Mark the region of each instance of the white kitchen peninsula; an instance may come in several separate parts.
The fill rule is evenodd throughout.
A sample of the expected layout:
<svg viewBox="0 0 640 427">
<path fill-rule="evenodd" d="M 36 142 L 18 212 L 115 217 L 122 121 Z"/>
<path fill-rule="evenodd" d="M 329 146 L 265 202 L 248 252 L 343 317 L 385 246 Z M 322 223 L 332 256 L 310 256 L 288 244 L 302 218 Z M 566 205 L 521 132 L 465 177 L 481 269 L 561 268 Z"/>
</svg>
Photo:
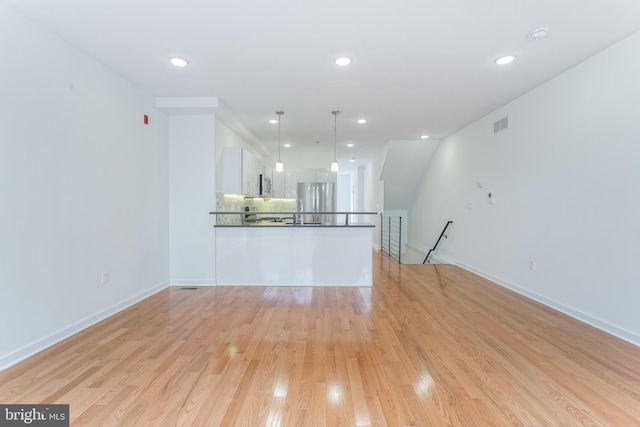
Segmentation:
<svg viewBox="0 0 640 427">
<path fill-rule="evenodd" d="M 218 285 L 263 286 L 372 286 L 372 224 L 331 225 L 287 225 L 275 223 L 266 223 L 261 225 L 218 225 L 214 228 L 216 244 L 216 277 Z"/>
</svg>

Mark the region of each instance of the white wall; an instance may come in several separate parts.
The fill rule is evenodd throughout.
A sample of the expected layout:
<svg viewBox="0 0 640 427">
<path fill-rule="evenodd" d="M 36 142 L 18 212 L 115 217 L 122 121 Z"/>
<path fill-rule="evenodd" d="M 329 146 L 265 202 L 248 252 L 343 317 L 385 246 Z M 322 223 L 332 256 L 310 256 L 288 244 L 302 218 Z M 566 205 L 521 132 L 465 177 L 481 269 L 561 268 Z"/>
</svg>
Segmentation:
<svg viewBox="0 0 640 427">
<path fill-rule="evenodd" d="M 216 183 L 221 183 L 222 157 L 222 149 L 226 146 L 241 146 L 258 156 L 251 145 L 212 113 L 200 114 L 174 114 L 169 119 L 170 161 L 170 206 L 171 228 L 170 235 L 171 285 L 190 285 L 211 286 L 216 285 L 214 216 L 208 213 L 216 210 Z"/>
<path fill-rule="evenodd" d="M 334 153 L 326 151 L 308 152 L 295 151 L 295 146 L 291 148 L 281 148 L 281 159 L 284 165 L 285 171 L 289 170 L 300 169 L 330 168 L 332 162 L 334 158 Z M 265 163 L 274 168 L 278 159 L 277 152 L 272 156 L 265 158 Z"/>
<path fill-rule="evenodd" d="M 383 156 L 381 155 L 368 162 L 365 166 L 360 166 L 358 170 L 360 186 L 358 190 L 363 200 L 361 209 L 368 212 L 376 212 L 380 213 L 384 211 L 384 182 L 380 180 L 380 175 L 382 167 Z M 372 223 L 375 225 L 373 237 L 373 245 L 377 250 L 380 246 L 380 219 L 379 215 L 364 217 L 358 220 Z"/>
<path fill-rule="evenodd" d="M 235 146 L 242 147 L 262 161 L 263 157 L 251 144 L 239 135 L 227 125 L 216 117 L 215 124 L 215 142 L 216 158 L 221 159 L 222 149 L 225 147 L 233 147 Z M 275 167 L 275 163 L 270 166 Z"/>
<path fill-rule="evenodd" d="M 384 163 L 382 167 L 381 178 L 384 182 L 385 194 L 385 209 L 405 210 L 413 206 L 417 189 L 422 181 L 429 164 L 439 145 L 440 140 L 423 140 L 397 140 L 389 141 L 385 147 Z"/>
<path fill-rule="evenodd" d="M 640 32 L 623 41 L 442 141 L 425 177 L 414 209 L 411 213 L 411 243 L 426 248 L 431 247 L 447 220 L 453 220 L 454 224 L 438 255 L 640 345 L 640 272 L 637 258 L 640 239 L 640 133 Z M 494 135 L 492 123 L 508 114 L 512 126 Z M 495 191 L 496 204 L 488 204 L 486 194 Z M 535 271 L 529 269 L 529 260 L 535 261 Z M 477 180 L 484 180 L 484 188 L 477 188 Z"/>
<path fill-rule="evenodd" d="M 169 119 L 170 165 L 170 235 L 171 285 L 215 285 L 215 262 L 214 217 L 208 213 L 216 210 L 215 177 L 216 151 L 215 147 L 216 129 L 216 122 L 213 114 L 172 115 Z"/>
<path fill-rule="evenodd" d="M 353 188 L 351 180 L 352 175 L 347 173 L 337 173 L 337 190 L 336 192 L 338 196 L 337 198 L 336 209 L 338 211 L 353 211 Z"/>
<path fill-rule="evenodd" d="M 155 109 L 152 97 L 74 48 L 0 4 L 0 152 L 0 326 L 0 368 L 14 363 L 56 342 L 166 286 L 169 278 L 168 243 L 168 149 L 166 117 Z M 110 284 L 101 285 L 102 274 L 110 272 Z M 151 116 L 149 126 L 143 124 L 143 114 Z"/>
</svg>

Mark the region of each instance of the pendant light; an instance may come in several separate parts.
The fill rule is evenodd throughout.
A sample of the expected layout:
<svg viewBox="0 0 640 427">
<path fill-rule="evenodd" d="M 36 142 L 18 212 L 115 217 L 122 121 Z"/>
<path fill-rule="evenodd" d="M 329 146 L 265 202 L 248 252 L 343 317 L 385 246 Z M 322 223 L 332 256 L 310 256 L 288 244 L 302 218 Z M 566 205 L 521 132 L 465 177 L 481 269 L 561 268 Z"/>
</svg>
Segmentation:
<svg viewBox="0 0 640 427">
<path fill-rule="evenodd" d="M 339 165 L 337 159 L 337 115 L 341 112 L 336 110 L 331 112 L 334 116 L 334 160 L 331 164 L 331 171 L 334 172 L 338 172 L 339 169 Z"/>
<path fill-rule="evenodd" d="M 283 163 L 281 160 L 281 118 L 284 113 L 284 111 L 277 111 L 275 112 L 278 116 L 278 160 L 276 163 L 276 172 L 283 172 L 284 166 L 283 168 Z"/>
</svg>

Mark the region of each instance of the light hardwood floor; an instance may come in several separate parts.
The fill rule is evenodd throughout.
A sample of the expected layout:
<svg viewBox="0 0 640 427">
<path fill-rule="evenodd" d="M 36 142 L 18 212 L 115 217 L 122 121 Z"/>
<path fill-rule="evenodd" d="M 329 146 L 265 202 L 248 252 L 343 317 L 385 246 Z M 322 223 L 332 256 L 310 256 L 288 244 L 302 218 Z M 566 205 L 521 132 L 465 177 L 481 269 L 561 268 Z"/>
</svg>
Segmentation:
<svg viewBox="0 0 640 427">
<path fill-rule="evenodd" d="M 377 252 L 374 256 L 374 288 L 335 288 L 216 287 L 193 290 L 167 289 L 134 306 L 5 371 L 0 372 L 0 403 L 70 403 L 72 426 L 408 426 L 568 426 L 572 425 L 625 426 L 640 425 L 640 349 L 451 265 L 398 265 Z"/>
</svg>

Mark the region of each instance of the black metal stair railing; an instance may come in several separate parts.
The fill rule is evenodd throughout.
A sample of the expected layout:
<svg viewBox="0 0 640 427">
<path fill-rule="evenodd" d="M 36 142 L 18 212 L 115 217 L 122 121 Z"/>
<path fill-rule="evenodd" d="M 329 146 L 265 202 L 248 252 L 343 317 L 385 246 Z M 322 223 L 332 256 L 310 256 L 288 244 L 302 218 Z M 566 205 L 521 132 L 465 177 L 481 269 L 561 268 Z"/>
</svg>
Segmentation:
<svg viewBox="0 0 640 427">
<path fill-rule="evenodd" d="M 402 216 L 393 216 L 381 214 L 381 249 L 386 252 L 391 256 L 397 259 L 399 264 L 401 264 L 402 232 Z"/>
<path fill-rule="evenodd" d="M 432 252 L 435 250 L 442 238 L 442 237 L 447 238 L 445 234 L 446 231 L 449 225 L 453 223 L 453 221 L 448 221 L 446 224 L 434 246 L 428 252 L 423 262 L 424 265 L 427 261 Z"/>
</svg>

